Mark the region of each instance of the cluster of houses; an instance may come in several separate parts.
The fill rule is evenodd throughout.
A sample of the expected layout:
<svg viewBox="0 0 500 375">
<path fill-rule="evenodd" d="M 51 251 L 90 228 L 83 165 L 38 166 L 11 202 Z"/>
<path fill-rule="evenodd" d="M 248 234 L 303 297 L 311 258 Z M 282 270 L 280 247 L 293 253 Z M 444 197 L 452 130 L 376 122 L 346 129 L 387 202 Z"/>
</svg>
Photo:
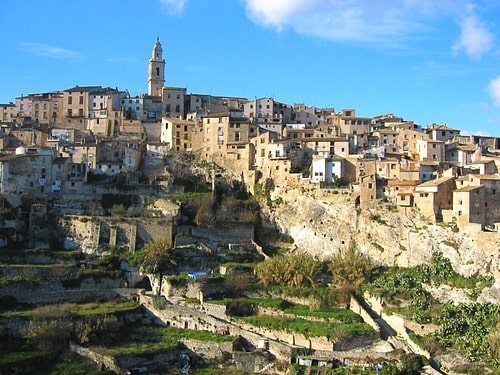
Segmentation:
<svg viewBox="0 0 500 375">
<path fill-rule="evenodd" d="M 250 100 L 246 98 L 188 94 L 186 88 L 165 86 L 165 62 L 160 41 L 156 39 L 148 65 L 148 93 L 135 97 L 116 88 L 96 86 L 77 86 L 64 90 L 18 97 L 14 102 L 0 105 L 0 193 L 5 197 L 16 197 L 28 192 L 42 194 L 85 194 L 93 176 L 122 176 L 127 183 L 134 184 L 142 178 L 161 179 L 167 175 L 166 163 L 169 156 L 176 153 L 188 153 L 221 167 L 236 176 L 242 177 L 250 188 L 256 183 L 269 179 L 278 184 L 305 182 L 324 188 L 338 185 L 338 181 L 347 182 L 356 195 L 360 208 L 367 207 L 383 197 L 404 209 L 416 209 L 432 223 L 454 217 L 462 230 L 496 230 L 500 217 L 500 137 L 462 136 L 459 131 L 444 124 L 432 124 L 425 128 L 391 114 L 373 117 L 359 117 L 354 109 L 345 109 L 337 112 L 332 108 L 318 108 L 301 104 L 290 105 L 268 98 Z"/>
</svg>

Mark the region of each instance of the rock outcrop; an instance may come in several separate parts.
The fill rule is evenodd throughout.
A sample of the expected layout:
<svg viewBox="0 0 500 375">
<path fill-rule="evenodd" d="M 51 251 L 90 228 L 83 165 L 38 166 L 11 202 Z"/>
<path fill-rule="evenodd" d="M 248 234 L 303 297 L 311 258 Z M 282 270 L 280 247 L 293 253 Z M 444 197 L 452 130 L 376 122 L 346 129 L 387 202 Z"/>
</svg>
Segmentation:
<svg viewBox="0 0 500 375">
<path fill-rule="evenodd" d="M 489 275 L 495 277 L 496 283 L 492 288 L 484 291 L 479 299 L 499 303 L 500 299 L 500 234 L 493 232 L 481 232 L 474 237 L 457 231 L 452 222 L 435 224 L 421 220 L 418 210 L 409 208 L 405 211 L 389 203 L 379 201 L 370 208 L 363 210 L 355 206 L 354 192 L 346 189 L 332 190 L 322 190 L 314 188 L 300 190 L 279 187 L 273 191 L 272 199 L 281 198 L 279 204 L 264 209 L 264 215 L 283 233 L 290 235 L 294 240 L 294 247 L 314 255 L 321 259 L 327 259 L 354 240 L 361 251 L 367 254 L 382 265 L 408 267 L 429 262 L 434 252 L 439 251 L 450 260 L 454 270 L 464 276 Z"/>
</svg>

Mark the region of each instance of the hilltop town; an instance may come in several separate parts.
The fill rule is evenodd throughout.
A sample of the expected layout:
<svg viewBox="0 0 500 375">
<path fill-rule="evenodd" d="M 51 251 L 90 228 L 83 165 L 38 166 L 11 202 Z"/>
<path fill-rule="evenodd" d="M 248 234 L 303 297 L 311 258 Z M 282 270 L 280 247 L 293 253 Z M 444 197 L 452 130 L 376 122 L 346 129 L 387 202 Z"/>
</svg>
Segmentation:
<svg viewBox="0 0 500 375">
<path fill-rule="evenodd" d="M 500 137 L 461 135 L 461 130 L 445 124 L 421 125 L 393 114 L 359 117 L 354 109 L 319 108 L 302 103 L 286 104 L 269 97 L 253 99 L 187 93 L 187 88 L 167 86 L 162 45 L 157 38 L 148 63 L 148 93 L 137 97 L 117 88 L 77 85 L 69 89 L 19 96 L 12 103 L 0 104 L 0 191 L 2 198 L 0 248 L 76 249 L 92 256 L 105 254 L 109 249 L 122 247 L 133 253 L 154 241 L 167 239 L 168 247 L 180 250 L 185 259 L 196 259 L 191 268 L 181 265 L 193 280 L 213 273 L 214 266 L 199 256 L 217 253 L 217 243 L 227 249 L 247 248 L 258 257 L 268 258 L 262 243 L 272 236 L 289 245 L 292 254 L 306 252 L 326 261 L 355 241 L 361 250 L 385 266 L 414 267 L 443 253 L 462 277 L 492 277 L 491 288 L 472 297 L 463 295 L 462 300 L 499 304 L 500 184 Z M 196 214 L 188 220 L 178 204 L 153 198 L 174 197 L 208 187 L 214 192 L 223 184 L 259 198 L 262 204 L 260 236 L 255 236 L 255 216 L 247 220 L 230 220 L 249 211 L 238 206 L 239 214 L 228 209 L 217 218 Z M 131 298 L 137 298 L 164 320 L 186 328 L 201 329 L 200 321 L 217 333 L 225 313 L 209 305 L 191 310 L 161 309 L 148 299 L 125 292 Z M 126 286 L 146 285 L 155 295 L 178 298 L 175 287 L 163 282 L 161 271 L 126 268 Z M 387 335 L 386 322 L 380 324 L 384 302 L 369 301 L 374 311 L 380 311 L 377 320 L 364 311 L 363 303 L 354 298 L 347 304 L 380 334 Z M 296 337 L 291 345 L 328 352 L 332 343 Z M 237 327 L 238 333 L 254 344 L 267 335 L 265 331 Z M 288 336 L 266 332 L 274 340 L 274 357 L 283 352 Z M 25 295 L 25 303 L 45 303 L 47 291 Z M 182 292 L 202 304 L 210 289 L 199 291 Z M 360 342 L 334 345 L 334 349 L 351 350 Z M 303 354 L 302 363 L 322 361 L 320 354 L 313 358 Z M 429 327 L 417 324 L 411 332 L 428 333 Z M 435 353 L 404 348 L 429 358 Z M 264 371 L 266 365 L 254 360 L 252 366 Z M 211 292 L 216 295 L 222 287 L 213 286 Z M 409 326 L 401 322 L 404 337 Z M 225 322 L 233 335 L 233 323 Z"/>
<path fill-rule="evenodd" d="M 462 136 L 459 130 L 443 124 L 432 124 L 424 127 L 391 114 L 360 118 L 354 109 L 336 110 L 298 104 L 290 105 L 268 98 L 250 100 L 243 98 L 188 94 L 186 88 L 165 86 L 165 64 L 161 43 L 157 39 L 148 64 L 148 93 L 137 98 L 115 88 L 96 86 L 77 86 L 61 91 L 32 94 L 16 98 L 14 103 L 0 104 L 1 138 L 1 193 L 15 205 L 22 193 L 45 194 L 84 194 L 88 192 L 87 182 L 94 176 L 122 177 L 129 185 L 146 180 L 167 180 L 166 163 L 168 154 L 185 153 L 221 167 L 233 176 L 244 180 L 249 188 L 266 179 L 281 181 L 303 179 L 322 187 L 340 181 L 350 184 L 359 197 L 359 207 L 365 207 L 385 196 L 400 207 L 417 207 L 433 222 L 445 220 L 447 216 L 455 216 L 461 231 L 498 230 L 497 224 L 500 220 L 498 166 L 500 162 L 500 137 Z"/>
</svg>

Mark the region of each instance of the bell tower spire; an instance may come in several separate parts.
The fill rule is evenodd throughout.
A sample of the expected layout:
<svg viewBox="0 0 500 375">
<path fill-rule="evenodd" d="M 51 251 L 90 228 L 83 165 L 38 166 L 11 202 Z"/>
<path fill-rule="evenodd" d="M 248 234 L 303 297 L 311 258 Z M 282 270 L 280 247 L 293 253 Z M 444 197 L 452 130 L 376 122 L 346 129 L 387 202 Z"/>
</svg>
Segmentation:
<svg viewBox="0 0 500 375">
<path fill-rule="evenodd" d="M 162 56 L 163 51 L 159 39 L 158 35 L 152 51 L 152 56 L 149 61 L 148 68 L 148 95 L 157 96 L 161 96 L 163 87 L 165 82 L 164 73 L 165 75 L 165 61 Z"/>
</svg>

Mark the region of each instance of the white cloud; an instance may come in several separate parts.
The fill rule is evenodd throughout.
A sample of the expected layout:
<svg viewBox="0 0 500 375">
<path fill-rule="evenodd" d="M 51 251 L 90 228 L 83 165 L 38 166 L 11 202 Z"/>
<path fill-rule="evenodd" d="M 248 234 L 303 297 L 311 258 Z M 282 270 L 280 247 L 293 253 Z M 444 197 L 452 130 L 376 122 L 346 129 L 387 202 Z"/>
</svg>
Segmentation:
<svg viewBox="0 0 500 375">
<path fill-rule="evenodd" d="M 476 15 L 472 14 L 462 20 L 460 24 L 461 30 L 460 40 L 455 44 L 453 48 L 455 51 L 459 51 L 463 50 L 470 58 L 478 60 L 487 52 L 493 48 L 493 42 L 494 36 L 486 27 Z"/>
<path fill-rule="evenodd" d="M 442 0 L 438 1 L 424 0 L 260 0 L 243 0 L 249 18 L 256 23 L 279 30 L 289 27 L 302 34 L 320 37 L 338 41 L 371 42 L 395 45 L 401 44 L 410 37 L 414 37 L 418 33 L 432 29 L 428 24 L 428 17 L 457 12 L 465 6 L 465 0 Z"/>
<path fill-rule="evenodd" d="M 500 106 L 500 76 L 498 76 L 498 77 L 490 82 L 488 88 L 488 92 L 493 101 L 494 105 L 496 106 Z"/>
<path fill-rule="evenodd" d="M 266 0 L 245 0 L 245 2 L 247 13 L 250 19 L 257 23 L 262 23 L 263 25 L 281 30 L 285 26 L 298 15 L 304 12 L 310 14 L 316 9 L 316 5 L 320 4 L 322 0 L 276 0 L 272 1 Z"/>
<path fill-rule="evenodd" d="M 28 52 L 35 55 L 53 58 L 59 59 L 63 59 L 77 61 L 82 60 L 82 54 L 79 52 L 66 49 L 59 47 L 33 42 L 25 42 L 20 44 L 23 49 Z"/>
<path fill-rule="evenodd" d="M 159 0 L 162 9 L 165 13 L 177 15 L 181 14 L 183 12 L 186 2 L 186 0 Z"/>
</svg>

